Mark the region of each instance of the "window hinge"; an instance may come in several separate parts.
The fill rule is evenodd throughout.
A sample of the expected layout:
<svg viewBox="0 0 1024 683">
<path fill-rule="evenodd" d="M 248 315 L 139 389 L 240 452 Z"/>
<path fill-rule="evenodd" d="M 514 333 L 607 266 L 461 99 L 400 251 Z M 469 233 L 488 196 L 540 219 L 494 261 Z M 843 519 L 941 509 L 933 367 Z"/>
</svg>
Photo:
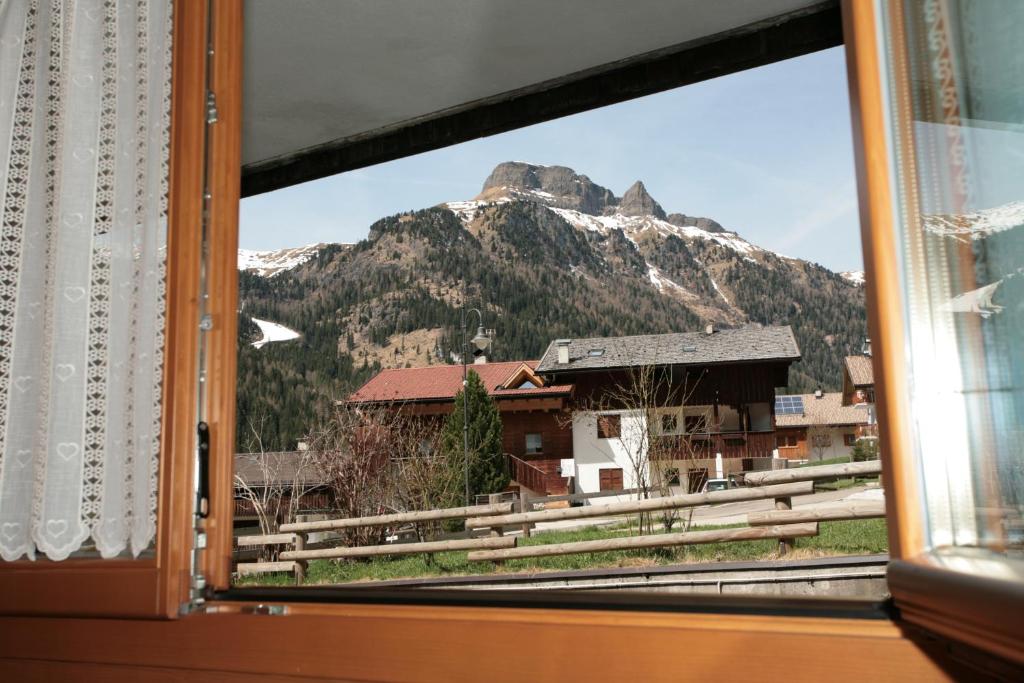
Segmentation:
<svg viewBox="0 0 1024 683">
<path fill-rule="evenodd" d="M 206 610 L 205 607 L 207 588 L 205 577 L 201 574 L 194 574 L 192 578 L 192 582 L 189 588 L 189 600 L 181 604 L 179 608 L 179 615 L 183 616 Z"/>
<path fill-rule="evenodd" d="M 287 605 L 271 605 L 262 603 L 255 605 L 243 606 L 240 611 L 246 614 L 275 616 L 279 616 L 287 614 Z"/>
<path fill-rule="evenodd" d="M 208 124 L 212 124 L 218 122 L 218 113 L 215 93 L 211 91 L 208 91 L 206 101 L 206 113 L 207 117 L 206 120 Z"/>
</svg>

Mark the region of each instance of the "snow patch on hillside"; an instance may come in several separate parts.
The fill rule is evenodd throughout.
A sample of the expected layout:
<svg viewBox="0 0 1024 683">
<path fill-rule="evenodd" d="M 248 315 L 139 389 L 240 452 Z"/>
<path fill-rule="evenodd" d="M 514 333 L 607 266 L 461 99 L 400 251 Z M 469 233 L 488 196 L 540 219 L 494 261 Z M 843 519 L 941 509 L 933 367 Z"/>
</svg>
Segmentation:
<svg viewBox="0 0 1024 683">
<path fill-rule="evenodd" d="M 865 275 L 864 271 L 845 271 L 838 274 L 850 284 L 861 286 L 865 284 Z"/>
<path fill-rule="evenodd" d="M 512 198 L 499 198 L 491 201 L 473 200 L 448 202 L 441 205 L 455 213 L 463 223 L 468 225 L 473 219 L 480 208 L 485 206 L 503 204 L 512 201 Z"/>
<path fill-rule="evenodd" d="M 243 249 L 238 249 L 238 269 L 252 272 L 263 277 L 272 277 L 281 272 L 297 267 L 314 257 L 323 247 L 328 246 L 324 243 L 318 243 L 298 247 L 275 250 L 266 250 L 262 251 Z"/>
<path fill-rule="evenodd" d="M 764 251 L 731 232 L 710 232 L 694 226 L 680 226 L 649 216 L 629 216 L 618 214 L 603 216 L 596 216 L 569 209 L 547 207 L 552 211 L 577 228 L 606 235 L 610 230 L 619 229 L 632 241 L 641 234 L 651 231 L 663 236 L 673 235 L 681 238 L 700 239 L 717 243 L 743 255 Z"/>
<path fill-rule="evenodd" d="M 298 338 L 301 336 L 298 332 L 279 324 L 268 321 L 252 318 L 252 320 L 260 329 L 263 335 L 262 339 L 252 343 L 252 346 L 258 349 L 267 344 L 273 342 L 287 341 Z"/>
<path fill-rule="evenodd" d="M 652 285 L 662 293 L 672 292 L 676 292 L 686 298 L 690 299 L 697 298 L 694 294 L 685 288 L 664 275 L 661 270 L 649 263 L 647 264 L 648 270 L 647 275 Z"/>
</svg>

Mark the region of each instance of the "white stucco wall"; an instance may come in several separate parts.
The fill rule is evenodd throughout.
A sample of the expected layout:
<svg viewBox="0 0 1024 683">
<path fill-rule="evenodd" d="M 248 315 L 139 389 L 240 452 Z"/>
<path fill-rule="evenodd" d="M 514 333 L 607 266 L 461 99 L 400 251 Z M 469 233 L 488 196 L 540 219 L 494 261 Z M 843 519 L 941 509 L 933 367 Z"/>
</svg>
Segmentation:
<svg viewBox="0 0 1024 683">
<path fill-rule="evenodd" d="M 839 427 L 821 428 L 816 427 L 808 429 L 807 458 L 812 461 L 851 456 L 853 447 L 844 445 L 843 434 L 855 433 L 855 427 Z M 826 434 L 830 437 L 831 444 L 820 449 L 813 446 L 812 439 L 815 434 Z M 819 458 L 819 449 L 821 454 Z"/>
<path fill-rule="evenodd" d="M 641 411 L 601 411 L 602 415 L 619 415 L 621 419 L 620 438 L 600 439 L 597 435 L 597 412 L 577 412 L 573 418 L 573 450 L 576 473 L 576 492 L 589 493 L 600 491 L 600 470 L 604 468 L 621 468 L 623 472 L 623 489 L 630 489 L 636 486 L 630 454 L 642 450 L 644 435 L 647 428 L 645 414 Z M 629 498 L 620 496 L 597 499 L 602 503 Z"/>
</svg>

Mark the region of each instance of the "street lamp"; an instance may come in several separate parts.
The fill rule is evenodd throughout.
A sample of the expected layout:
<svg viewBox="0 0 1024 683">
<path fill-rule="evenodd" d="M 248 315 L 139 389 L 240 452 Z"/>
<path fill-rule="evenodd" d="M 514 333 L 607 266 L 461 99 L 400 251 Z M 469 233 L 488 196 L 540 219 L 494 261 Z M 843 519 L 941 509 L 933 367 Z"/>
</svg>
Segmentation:
<svg viewBox="0 0 1024 683">
<path fill-rule="evenodd" d="M 482 314 L 477 308 L 467 309 L 463 306 L 462 313 L 462 331 L 463 343 L 462 347 L 464 422 L 463 434 L 464 438 L 464 454 L 465 504 L 470 506 L 469 447 L 469 408 L 468 385 L 468 368 L 467 361 L 468 353 L 467 330 L 467 313 L 476 313 L 479 323 L 476 334 L 472 339 L 472 343 L 478 350 L 483 351 L 490 346 L 492 339 L 483 326 L 482 319 Z"/>
</svg>

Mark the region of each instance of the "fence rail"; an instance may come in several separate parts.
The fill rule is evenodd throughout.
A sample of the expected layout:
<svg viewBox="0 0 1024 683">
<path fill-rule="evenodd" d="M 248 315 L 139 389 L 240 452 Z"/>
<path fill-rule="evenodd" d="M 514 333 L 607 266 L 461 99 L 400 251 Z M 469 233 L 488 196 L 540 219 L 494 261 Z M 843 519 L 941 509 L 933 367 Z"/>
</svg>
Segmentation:
<svg viewBox="0 0 1024 683">
<path fill-rule="evenodd" d="M 479 518 L 510 513 L 517 504 L 508 502 L 421 511 L 416 511 L 352 518 L 297 522 L 280 525 L 280 533 L 237 537 L 235 541 L 236 548 L 281 545 L 292 545 L 292 549 L 280 553 L 279 562 L 239 562 L 236 567 L 240 576 L 270 572 L 293 572 L 298 584 L 304 579 L 307 561 L 311 559 L 349 558 L 445 552 L 459 550 L 508 548 L 514 546 L 515 538 L 497 535 L 493 537 L 430 542 L 403 543 L 369 546 L 306 549 L 309 533 L 332 531 L 343 529 L 388 526 L 401 524 L 463 519 L 473 515 Z"/>
<path fill-rule="evenodd" d="M 806 495 L 813 492 L 813 482 L 798 482 L 776 486 L 730 489 L 718 491 L 626 501 L 581 507 L 556 509 L 468 518 L 466 523 L 468 527 L 481 528 L 519 524 L 613 516 L 691 507 L 716 503 L 747 501 L 784 496 Z"/>
<path fill-rule="evenodd" d="M 748 485 L 757 485 L 776 484 L 789 482 L 810 481 L 840 477 L 869 476 L 881 474 L 881 462 L 877 460 L 869 461 L 843 463 L 758 472 L 752 472 L 745 474 L 744 482 Z"/>
<path fill-rule="evenodd" d="M 509 559 L 542 557 L 617 550 L 765 539 L 780 539 L 780 553 L 789 552 L 796 538 L 818 535 L 818 522 L 885 517 L 884 503 L 877 501 L 853 501 L 806 509 L 792 509 L 792 497 L 813 493 L 815 481 L 834 479 L 841 476 L 869 476 L 881 473 L 881 464 L 874 461 L 749 473 L 746 482 L 758 485 L 718 491 L 625 501 L 583 507 L 530 511 L 520 503 L 502 503 L 354 518 L 292 523 L 281 526 L 281 533 L 237 538 L 236 546 L 289 545 L 293 547 L 280 553 L 279 561 L 238 564 L 239 575 L 273 571 L 293 571 L 299 584 L 303 580 L 308 559 L 337 559 L 445 552 L 466 550 L 470 561 L 482 560 L 501 562 Z M 682 509 L 714 504 L 774 499 L 776 510 L 748 513 L 746 527 L 649 535 L 555 544 L 520 546 L 517 537 L 502 535 L 506 526 L 523 525 L 524 530 L 539 522 L 621 516 L 638 513 Z M 351 547 L 307 547 L 306 541 L 310 532 L 454 519 L 466 519 L 466 529 L 489 529 L 489 536 L 448 540 Z"/>
<path fill-rule="evenodd" d="M 818 523 L 807 523 L 758 527 L 672 533 L 566 543 L 518 547 L 499 550 L 471 551 L 468 555 L 469 561 L 500 561 L 504 560 L 632 549 L 650 548 L 772 538 L 791 538 L 818 535 Z"/>
</svg>

